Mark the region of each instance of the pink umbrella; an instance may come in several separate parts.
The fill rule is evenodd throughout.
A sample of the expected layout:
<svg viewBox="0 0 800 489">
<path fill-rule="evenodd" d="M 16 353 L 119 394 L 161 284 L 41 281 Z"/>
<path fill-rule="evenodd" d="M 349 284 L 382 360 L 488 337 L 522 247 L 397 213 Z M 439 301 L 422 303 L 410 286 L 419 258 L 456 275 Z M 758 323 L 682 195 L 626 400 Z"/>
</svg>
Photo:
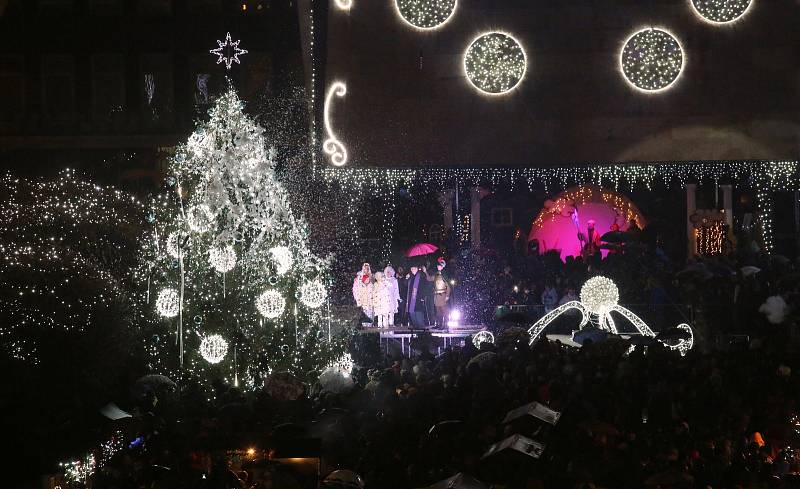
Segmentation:
<svg viewBox="0 0 800 489">
<path fill-rule="evenodd" d="M 405 256 L 408 257 L 412 257 L 424 255 L 432 253 L 438 250 L 438 247 L 432 244 L 426 243 L 421 243 L 413 246 L 406 251 Z"/>
</svg>

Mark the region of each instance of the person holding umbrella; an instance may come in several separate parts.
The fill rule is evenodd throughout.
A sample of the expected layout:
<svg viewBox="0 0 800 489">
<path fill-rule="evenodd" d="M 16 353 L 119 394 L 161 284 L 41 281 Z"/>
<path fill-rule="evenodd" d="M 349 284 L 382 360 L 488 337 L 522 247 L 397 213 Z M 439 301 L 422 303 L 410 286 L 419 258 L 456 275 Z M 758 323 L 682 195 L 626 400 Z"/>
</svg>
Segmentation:
<svg viewBox="0 0 800 489">
<path fill-rule="evenodd" d="M 422 328 L 427 326 L 426 319 L 424 297 L 427 289 L 426 285 L 428 282 L 423 271 L 419 268 L 418 263 L 413 263 L 410 268 L 410 273 L 408 277 L 405 307 L 405 311 L 412 327 Z"/>
</svg>

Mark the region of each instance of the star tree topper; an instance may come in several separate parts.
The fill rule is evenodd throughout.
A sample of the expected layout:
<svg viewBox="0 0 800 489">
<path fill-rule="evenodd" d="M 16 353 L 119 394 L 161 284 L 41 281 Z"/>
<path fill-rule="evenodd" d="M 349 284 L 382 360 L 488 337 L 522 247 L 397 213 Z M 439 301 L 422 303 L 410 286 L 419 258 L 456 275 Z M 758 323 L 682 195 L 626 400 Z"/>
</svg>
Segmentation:
<svg viewBox="0 0 800 489">
<path fill-rule="evenodd" d="M 216 41 L 219 47 L 211 50 L 209 52 L 218 56 L 217 65 L 224 61 L 228 70 L 230 70 L 233 62 L 240 64 L 239 55 L 248 54 L 247 50 L 238 48 L 241 41 L 242 40 L 232 41 L 231 34 L 227 32 L 225 42 L 218 40 Z M 227 56 L 226 50 L 229 46 L 232 52 L 232 56 Z"/>
</svg>

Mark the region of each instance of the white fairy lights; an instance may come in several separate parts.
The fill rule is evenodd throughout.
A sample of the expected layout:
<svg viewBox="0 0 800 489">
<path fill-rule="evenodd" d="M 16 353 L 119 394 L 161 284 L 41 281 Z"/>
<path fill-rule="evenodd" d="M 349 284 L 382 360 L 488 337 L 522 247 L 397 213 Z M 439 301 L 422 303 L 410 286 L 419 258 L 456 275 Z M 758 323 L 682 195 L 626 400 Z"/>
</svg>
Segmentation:
<svg viewBox="0 0 800 489">
<path fill-rule="evenodd" d="M 324 125 L 327 137 L 323 142 L 323 150 L 329 157 L 332 164 L 336 166 L 343 166 L 347 164 L 348 160 L 348 154 L 344 144 L 335 136 L 330 119 L 330 112 L 333 96 L 342 97 L 347 93 L 346 85 L 342 82 L 336 80 L 329 88 L 325 99 L 323 119 L 324 117 Z"/>
<path fill-rule="evenodd" d="M 395 7 L 400 18 L 409 25 L 415 28 L 425 30 L 430 30 L 439 28 L 446 24 L 453 16 L 457 7 L 457 0 L 394 0 Z"/>
<path fill-rule="evenodd" d="M 156 302 L 156 309 L 159 315 L 166 318 L 171 318 L 177 316 L 180 310 L 180 297 L 178 291 L 173 288 L 164 288 L 159 293 Z"/>
<path fill-rule="evenodd" d="M 217 40 L 218 47 L 209 51 L 211 54 L 218 55 L 217 64 L 225 63 L 226 69 L 230 70 L 234 62 L 240 64 L 239 56 L 247 53 L 249 51 L 239 48 L 240 40 L 233 41 L 230 32 L 228 32 L 224 41 Z"/>
<path fill-rule="evenodd" d="M 316 309 L 323 305 L 327 297 L 327 291 L 322 281 L 317 279 L 318 280 L 307 281 L 302 284 L 299 290 L 299 298 L 302 303 L 309 308 Z"/>
<path fill-rule="evenodd" d="M 226 355 L 228 350 L 228 342 L 219 335 L 214 334 L 204 337 L 200 344 L 199 351 L 201 355 L 208 363 L 215 364 L 220 363 Z"/>
<path fill-rule="evenodd" d="M 602 276 L 598 276 L 592 278 L 585 282 L 580 291 L 580 297 L 581 301 L 588 311 L 594 314 L 602 315 L 613 308 L 619 302 L 619 292 L 617 287 L 612 280 Z"/>
<path fill-rule="evenodd" d="M 234 249 L 231 245 L 224 245 L 222 246 L 214 247 L 209 250 L 209 263 L 217 272 L 226 273 L 232 270 L 236 264 L 236 253 Z"/>
<path fill-rule="evenodd" d="M 470 84 L 483 93 L 491 95 L 498 95 L 506 93 L 518 86 L 523 79 L 527 68 L 527 62 L 526 55 L 522 46 L 515 38 L 508 34 L 501 32 L 488 32 L 480 35 L 471 42 L 465 52 L 463 61 L 465 74 Z"/>
<path fill-rule="evenodd" d="M 187 213 L 187 224 L 191 230 L 200 233 L 208 232 L 212 226 L 214 218 L 214 214 L 207 204 L 199 204 L 190 208 Z"/>
<path fill-rule="evenodd" d="M 256 300 L 256 307 L 261 315 L 269 319 L 274 319 L 280 317 L 283 313 L 285 309 L 286 303 L 285 299 L 278 290 L 270 289 L 258 296 Z"/>
<path fill-rule="evenodd" d="M 663 29 L 649 28 L 636 32 L 625 41 L 620 56 L 620 68 L 624 78 L 630 85 L 639 90 L 652 93 L 665 90 L 672 86 L 679 77 L 683 69 L 684 61 L 683 51 L 677 38 Z"/>
<path fill-rule="evenodd" d="M 284 275 L 290 270 L 293 265 L 294 261 L 291 250 L 285 246 L 277 246 L 270 249 L 270 254 L 275 264 L 277 275 Z"/>
<path fill-rule="evenodd" d="M 734 22 L 742 18 L 750 8 L 754 0 L 688 0 L 696 14 L 705 21 L 714 24 L 726 24 Z"/>
<path fill-rule="evenodd" d="M 168 255 L 176 259 L 181 257 L 182 253 L 182 248 L 185 246 L 184 243 L 187 239 L 187 237 L 176 232 L 173 232 L 168 235 L 166 242 L 166 250 Z"/>
<path fill-rule="evenodd" d="M 486 343 L 489 344 L 494 344 L 495 338 L 493 334 L 489 331 L 481 331 L 473 335 L 472 342 L 476 349 L 480 349 L 482 344 Z"/>
</svg>

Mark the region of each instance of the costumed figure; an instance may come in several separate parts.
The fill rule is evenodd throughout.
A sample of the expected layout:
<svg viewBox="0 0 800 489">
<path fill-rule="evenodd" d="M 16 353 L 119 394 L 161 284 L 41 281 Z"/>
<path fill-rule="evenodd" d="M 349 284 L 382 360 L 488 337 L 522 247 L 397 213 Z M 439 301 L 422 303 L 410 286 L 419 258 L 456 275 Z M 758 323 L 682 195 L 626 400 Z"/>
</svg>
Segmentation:
<svg viewBox="0 0 800 489">
<path fill-rule="evenodd" d="M 407 278 L 408 282 L 405 309 L 411 325 L 415 327 L 425 327 L 427 324 L 426 318 L 424 297 L 426 289 L 427 280 L 418 266 L 414 265 L 410 267 L 410 273 Z"/>
<path fill-rule="evenodd" d="M 383 328 L 389 326 L 389 318 L 394 317 L 392 310 L 397 308 L 397 303 L 393 296 L 393 292 L 390 287 L 382 272 L 376 272 L 374 276 L 375 281 L 373 285 L 373 296 L 374 312 L 377 317 L 377 324 L 379 328 Z"/>
<path fill-rule="evenodd" d="M 581 254 L 585 259 L 590 258 L 599 253 L 601 241 L 600 236 L 595 229 L 595 221 L 590 219 L 587 223 L 587 233 L 585 234 L 579 232 L 578 237 L 581 242 Z"/>
<path fill-rule="evenodd" d="M 357 306 L 361 307 L 364 314 L 371 322 L 374 314 L 373 295 L 372 275 L 369 263 L 364 263 L 361 270 L 357 274 L 354 280 L 353 287 L 353 296 Z"/>
<path fill-rule="evenodd" d="M 390 264 L 384 270 L 384 282 L 386 283 L 390 293 L 390 313 L 388 319 L 388 326 L 393 326 L 395 317 L 399 309 L 399 304 L 401 301 L 398 281 L 394 270 Z"/>
<path fill-rule="evenodd" d="M 447 262 L 442 258 L 437 259 L 437 272 L 433 275 L 427 275 L 427 280 L 433 283 L 433 299 L 436 315 L 436 325 L 443 328 L 449 311 L 448 303 L 452 290 L 449 284 L 441 272 L 445 267 Z"/>
</svg>

